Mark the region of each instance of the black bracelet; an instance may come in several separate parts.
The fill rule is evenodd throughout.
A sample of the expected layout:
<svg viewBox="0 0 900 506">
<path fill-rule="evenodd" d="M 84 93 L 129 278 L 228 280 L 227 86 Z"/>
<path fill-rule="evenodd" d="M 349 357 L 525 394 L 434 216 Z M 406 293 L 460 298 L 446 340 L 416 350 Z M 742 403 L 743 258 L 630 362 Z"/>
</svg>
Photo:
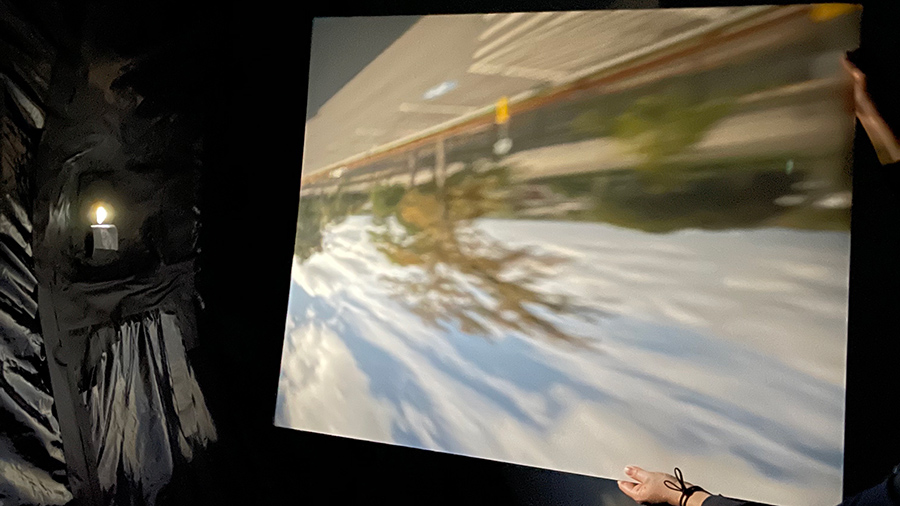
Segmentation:
<svg viewBox="0 0 900 506">
<path fill-rule="evenodd" d="M 694 485 L 690 487 L 686 487 L 681 470 L 677 466 L 674 470 L 675 476 L 678 481 L 678 485 L 669 480 L 665 480 L 664 483 L 670 490 L 681 492 L 681 496 L 679 500 L 679 506 L 686 506 L 691 495 L 698 491 L 702 491 L 706 492 L 702 487 Z"/>
</svg>

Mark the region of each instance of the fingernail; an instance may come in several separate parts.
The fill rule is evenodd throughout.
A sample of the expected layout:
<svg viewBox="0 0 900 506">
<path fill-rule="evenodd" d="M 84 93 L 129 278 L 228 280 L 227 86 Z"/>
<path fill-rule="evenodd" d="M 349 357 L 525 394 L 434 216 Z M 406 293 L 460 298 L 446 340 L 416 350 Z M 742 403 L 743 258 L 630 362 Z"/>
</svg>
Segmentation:
<svg viewBox="0 0 900 506">
<path fill-rule="evenodd" d="M 624 469 L 625 474 L 630 476 L 633 472 L 633 467 L 631 466 L 626 466 Z"/>
</svg>

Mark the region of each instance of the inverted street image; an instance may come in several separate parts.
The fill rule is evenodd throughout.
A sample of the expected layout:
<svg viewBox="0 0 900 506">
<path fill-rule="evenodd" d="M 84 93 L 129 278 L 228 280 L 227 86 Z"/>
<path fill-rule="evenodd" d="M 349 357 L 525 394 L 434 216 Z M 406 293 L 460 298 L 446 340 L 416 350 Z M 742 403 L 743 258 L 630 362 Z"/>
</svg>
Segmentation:
<svg viewBox="0 0 900 506">
<path fill-rule="evenodd" d="M 841 57 L 858 43 L 860 10 L 832 3 L 825 6 L 745 7 L 423 16 L 410 21 L 383 50 L 307 115 L 296 240 L 275 420 L 278 426 L 614 479 L 628 463 L 661 470 L 677 467 L 715 493 L 786 505 L 836 504 L 841 498 L 851 197 L 850 160 L 854 123 Z M 336 63 L 349 56 L 319 41 L 340 34 L 361 47 L 397 20 L 385 18 L 318 19 L 313 28 L 313 54 Z M 318 74 L 310 72 L 310 97 Z"/>
</svg>

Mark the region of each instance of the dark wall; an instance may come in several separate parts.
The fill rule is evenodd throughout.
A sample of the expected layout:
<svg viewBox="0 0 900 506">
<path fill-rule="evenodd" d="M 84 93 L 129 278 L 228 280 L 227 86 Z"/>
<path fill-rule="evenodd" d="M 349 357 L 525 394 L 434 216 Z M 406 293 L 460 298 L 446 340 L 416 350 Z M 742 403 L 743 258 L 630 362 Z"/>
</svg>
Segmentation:
<svg viewBox="0 0 900 506">
<path fill-rule="evenodd" d="M 93 1 L 82 3 L 18 2 L 32 24 L 39 25 L 54 47 L 74 51 L 76 36 L 87 36 L 97 56 L 154 54 L 132 73 L 131 85 L 181 117 L 202 118 L 202 124 L 181 123 L 191 136 L 163 128 L 160 139 L 143 138 L 133 143 L 165 144 L 167 149 L 150 151 L 161 157 L 145 160 L 158 166 L 167 192 L 151 191 L 147 193 L 173 195 L 173 200 L 153 205 L 168 209 L 192 200 L 193 179 L 176 180 L 196 168 L 190 161 L 196 144 L 178 142 L 202 133 L 201 263 L 197 281 L 206 308 L 200 314 L 199 345 L 189 355 L 219 431 L 219 443 L 194 476 L 174 482 L 168 492 L 185 504 L 603 504 L 603 498 L 617 493 L 614 482 L 493 462 L 277 428 L 273 426 L 294 237 L 307 98 L 307 76 L 312 17 L 321 16 L 452 13 L 610 8 L 677 7 L 689 4 L 672 0 L 494 0 L 445 3 L 434 0 L 355 3 L 345 0 L 317 4 L 302 10 L 273 3 L 190 1 Z M 891 410 L 900 376 L 897 366 L 900 349 L 893 320 L 900 303 L 896 254 L 900 246 L 897 169 L 880 168 L 865 134 L 859 130 L 854 167 L 855 200 L 853 217 L 845 491 L 852 494 L 879 481 L 900 458 L 900 420 Z M 872 81 L 872 93 L 888 120 L 900 130 L 896 48 L 900 48 L 897 10 L 872 2 L 863 14 L 863 67 Z M 56 452 L 39 458 L 63 482 L 57 443 L 47 443 Z M 61 18 L 101 29 L 78 34 L 64 30 Z M 735 2 L 695 1 L 694 6 L 728 5 Z"/>
<path fill-rule="evenodd" d="M 208 118 L 203 190 L 202 268 L 199 283 L 207 308 L 201 323 L 202 344 L 191 357 L 220 431 L 225 469 L 221 485 L 236 502 L 284 504 L 418 504 L 422 503 L 507 504 L 592 504 L 610 487 L 610 482 L 472 459 L 276 428 L 272 425 L 281 355 L 296 218 L 306 104 L 311 18 L 315 15 L 409 14 L 657 6 L 658 2 L 517 1 L 457 2 L 373 2 L 351 6 L 349 1 L 321 3 L 300 14 L 291 8 L 243 2 L 235 5 L 212 35 L 218 41 L 208 80 L 221 84 L 207 90 L 204 105 Z M 878 482 L 900 458 L 899 419 L 886 410 L 896 396 L 898 344 L 893 317 L 900 306 L 896 288 L 900 279 L 894 259 L 898 250 L 897 174 L 880 169 L 864 134 L 860 133 L 854 171 L 855 197 L 852 270 L 845 492 L 852 493 Z M 896 12 L 863 15 L 863 42 L 874 55 L 871 72 L 891 80 L 889 44 Z M 887 105 L 892 96 L 875 97 Z M 693 5 L 722 5 L 708 2 Z"/>
</svg>

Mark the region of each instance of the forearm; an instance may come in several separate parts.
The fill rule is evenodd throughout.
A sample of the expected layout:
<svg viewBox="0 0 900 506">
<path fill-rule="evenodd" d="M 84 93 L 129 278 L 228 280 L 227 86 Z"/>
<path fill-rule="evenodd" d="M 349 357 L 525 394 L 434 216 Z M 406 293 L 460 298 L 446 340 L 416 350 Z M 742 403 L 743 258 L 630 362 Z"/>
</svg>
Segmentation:
<svg viewBox="0 0 900 506">
<path fill-rule="evenodd" d="M 894 132 L 879 113 L 868 93 L 861 93 L 857 101 L 857 117 L 864 128 L 875 149 L 880 162 L 884 165 L 900 161 L 900 142 Z"/>
<path fill-rule="evenodd" d="M 685 504 L 688 506 L 703 506 L 706 499 L 710 497 L 710 494 L 704 490 L 700 489 L 692 493 Z M 665 502 L 672 506 L 682 506 L 681 500 L 682 498 L 682 493 L 678 491 L 673 490 L 667 497 Z"/>
<path fill-rule="evenodd" d="M 770 506 L 760 503 L 727 497 L 720 495 L 713 495 L 704 491 L 695 493 L 688 502 L 688 506 Z"/>
<path fill-rule="evenodd" d="M 687 503 L 687 506 L 700 506 L 705 503 L 706 499 L 710 497 L 710 494 L 706 492 L 701 490 L 696 492 L 692 494 Z"/>
<path fill-rule="evenodd" d="M 900 143 L 892 132 L 887 124 L 878 116 L 866 116 L 860 115 L 859 118 L 872 143 L 880 162 L 885 165 L 900 161 Z"/>
</svg>

